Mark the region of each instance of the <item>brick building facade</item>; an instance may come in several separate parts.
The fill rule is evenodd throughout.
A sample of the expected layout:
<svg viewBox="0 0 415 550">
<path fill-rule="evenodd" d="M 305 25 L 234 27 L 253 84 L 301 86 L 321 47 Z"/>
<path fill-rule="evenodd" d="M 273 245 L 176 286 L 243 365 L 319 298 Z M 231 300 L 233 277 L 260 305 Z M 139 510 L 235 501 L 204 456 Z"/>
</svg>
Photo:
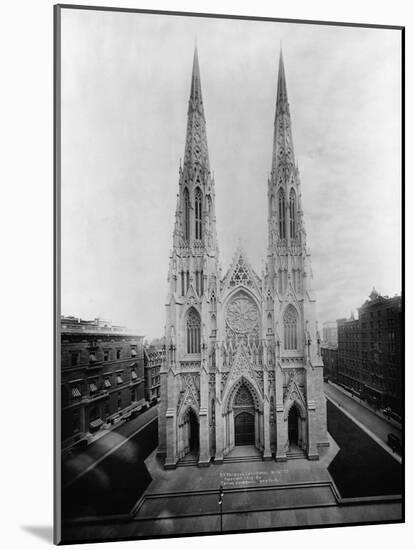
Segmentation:
<svg viewBox="0 0 415 550">
<path fill-rule="evenodd" d="M 144 347 L 144 364 L 145 390 L 145 399 L 150 403 L 155 401 L 153 400 L 158 400 L 160 396 L 160 370 L 165 357 L 165 353 L 164 349 L 152 346 Z"/>
<path fill-rule="evenodd" d="M 341 319 L 337 320 L 338 330 L 338 348 L 325 346 L 322 350 L 326 376 L 349 389 L 356 395 L 378 407 L 389 407 L 401 415 L 402 403 L 402 380 L 403 376 L 402 347 L 402 301 L 400 296 L 391 297 L 383 296 L 373 290 L 368 300 L 358 309 L 359 315 L 358 319 Z"/>
<path fill-rule="evenodd" d="M 322 344 L 328 346 L 337 346 L 337 323 L 332 321 L 328 321 L 323 323 L 323 340 Z"/>
<path fill-rule="evenodd" d="M 139 410 L 144 403 L 144 366 L 143 337 L 129 330 L 98 319 L 87 321 L 71 317 L 61 317 L 61 417 L 62 449 L 66 449 L 80 442 L 89 440 L 90 434 L 128 415 L 134 410 Z"/>
</svg>

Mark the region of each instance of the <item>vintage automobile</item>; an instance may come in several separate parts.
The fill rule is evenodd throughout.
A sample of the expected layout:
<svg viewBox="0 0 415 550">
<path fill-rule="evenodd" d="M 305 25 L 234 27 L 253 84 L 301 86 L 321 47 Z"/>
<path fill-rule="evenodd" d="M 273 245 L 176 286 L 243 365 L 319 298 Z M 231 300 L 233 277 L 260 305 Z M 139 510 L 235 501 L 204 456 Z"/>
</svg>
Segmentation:
<svg viewBox="0 0 415 550">
<path fill-rule="evenodd" d="M 399 437 L 392 433 L 389 433 L 387 437 L 387 443 L 391 448 L 394 452 L 401 453 L 401 441 Z"/>
</svg>

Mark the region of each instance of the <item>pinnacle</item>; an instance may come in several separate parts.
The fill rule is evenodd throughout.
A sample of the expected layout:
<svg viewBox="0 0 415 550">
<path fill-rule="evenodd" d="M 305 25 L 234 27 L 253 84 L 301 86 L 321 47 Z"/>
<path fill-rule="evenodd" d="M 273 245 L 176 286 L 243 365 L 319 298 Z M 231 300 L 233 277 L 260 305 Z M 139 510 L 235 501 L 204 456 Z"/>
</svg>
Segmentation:
<svg viewBox="0 0 415 550">
<path fill-rule="evenodd" d="M 198 55 L 197 46 L 195 46 L 194 53 L 191 85 L 190 100 L 193 104 L 193 108 L 200 107 L 201 112 L 203 115 L 203 107 L 201 87 L 200 73 Z"/>
<path fill-rule="evenodd" d="M 288 100 L 286 83 L 284 63 L 282 49 L 280 51 L 279 63 L 278 76 L 277 99 L 277 107 L 276 112 L 278 113 L 286 104 L 288 107 Z"/>
</svg>

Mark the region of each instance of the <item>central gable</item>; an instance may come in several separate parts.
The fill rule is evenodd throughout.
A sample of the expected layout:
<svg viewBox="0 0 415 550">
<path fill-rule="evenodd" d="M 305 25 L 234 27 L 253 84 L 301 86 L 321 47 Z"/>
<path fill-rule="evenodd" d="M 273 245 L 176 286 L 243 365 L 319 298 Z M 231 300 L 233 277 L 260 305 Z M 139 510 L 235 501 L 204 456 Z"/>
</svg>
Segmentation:
<svg viewBox="0 0 415 550">
<path fill-rule="evenodd" d="M 224 287 L 230 289 L 240 286 L 253 290 L 260 294 L 261 281 L 250 265 L 243 250 L 239 248 L 234 256 L 234 258 L 230 268 L 226 274 L 222 282 Z"/>
</svg>

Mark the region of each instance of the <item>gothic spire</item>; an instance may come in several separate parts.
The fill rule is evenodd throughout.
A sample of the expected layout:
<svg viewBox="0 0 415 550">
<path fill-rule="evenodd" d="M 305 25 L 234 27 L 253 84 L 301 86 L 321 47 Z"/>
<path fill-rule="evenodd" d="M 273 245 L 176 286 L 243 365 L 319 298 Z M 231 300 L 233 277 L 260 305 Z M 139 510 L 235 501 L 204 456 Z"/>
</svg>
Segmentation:
<svg viewBox="0 0 415 550">
<path fill-rule="evenodd" d="M 184 162 L 184 166 L 188 168 L 193 168 L 197 163 L 202 170 L 209 172 L 209 161 L 206 131 L 206 125 L 203 105 L 200 74 L 199 64 L 197 48 L 195 46 L 193 61 L 191 84 L 188 112 L 188 117 L 186 139 Z"/>
<path fill-rule="evenodd" d="M 276 175 L 277 169 L 285 167 L 285 173 L 287 168 L 293 168 L 295 164 L 291 128 L 291 120 L 288 99 L 285 73 L 283 57 L 281 48 L 279 62 L 277 91 L 276 108 L 274 126 L 274 136 L 272 166 L 272 172 Z"/>
<path fill-rule="evenodd" d="M 204 117 L 203 104 L 201 86 L 200 73 L 198 55 L 197 47 L 195 47 L 194 53 L 192 73 L 191 88 L 189 104 L 189 110 L 199 110 L 200 114 Z"/>
</svg>

